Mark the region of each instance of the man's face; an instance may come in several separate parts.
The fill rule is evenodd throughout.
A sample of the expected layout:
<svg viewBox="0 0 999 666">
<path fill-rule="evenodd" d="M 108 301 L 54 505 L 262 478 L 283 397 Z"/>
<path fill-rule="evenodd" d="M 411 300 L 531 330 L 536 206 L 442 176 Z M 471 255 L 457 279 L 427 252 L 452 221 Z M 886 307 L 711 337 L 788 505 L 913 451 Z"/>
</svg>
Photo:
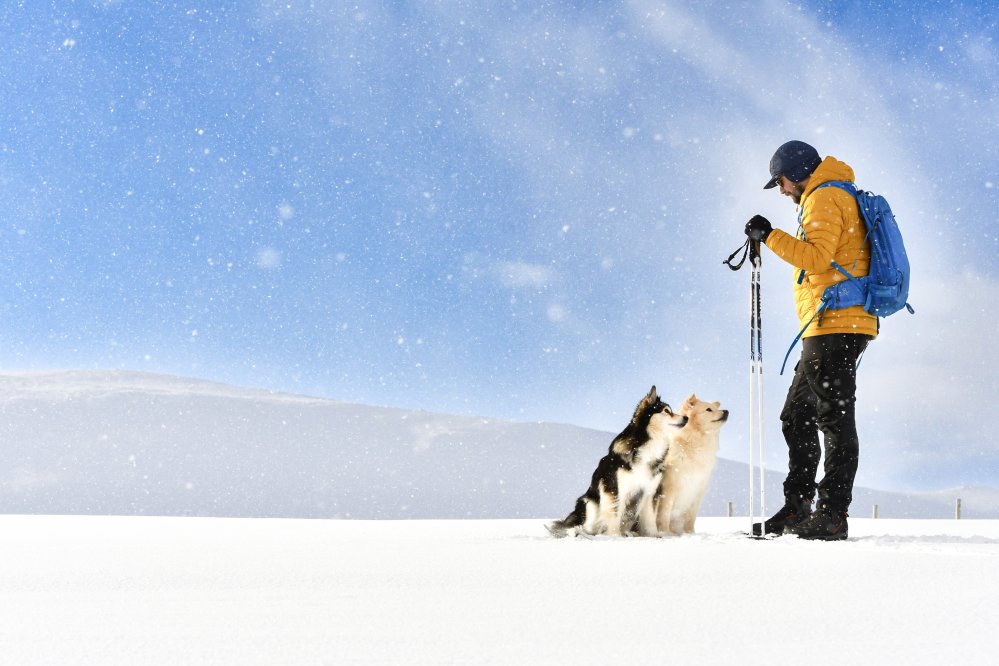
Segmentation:
<svg viewBox="0 0 999 666">
<path fill-rule="evenodd" d="M 807 183 L 807 179 L 799 183 L 794 183 L 783 175 L 779 177 L 777 184 L 781 193 L 791 198 L 795 204 L 800 204 L 801 198 L 804 192 Z"/>
</svg>

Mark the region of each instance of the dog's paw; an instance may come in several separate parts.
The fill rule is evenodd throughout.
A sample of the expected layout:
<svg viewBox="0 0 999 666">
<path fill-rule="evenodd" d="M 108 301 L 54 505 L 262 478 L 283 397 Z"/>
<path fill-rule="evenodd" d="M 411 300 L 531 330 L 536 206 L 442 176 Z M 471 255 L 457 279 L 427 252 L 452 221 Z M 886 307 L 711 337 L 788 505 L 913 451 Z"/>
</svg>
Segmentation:
<svg viewBox="0 0 999 666">
<path fill-rule="evenodd" d="M 573 538 L 579 537 L 592 538 L 592 536 L 583 530 L 580 526 L 568 527 L 564 527 L 555 523 L 553 523 L 545 526 L 550 535 L 555 538 L 564 538 L 568 537 Z"/>
<path fill-rule="evenodd" d="M 563 538 L 567 536 L 569 531 L 565 528 L 555 523 L 547 524 L 546 523 L 545 527 L 548 532 L 552 537 L 557 538 Z"/>
</svg>

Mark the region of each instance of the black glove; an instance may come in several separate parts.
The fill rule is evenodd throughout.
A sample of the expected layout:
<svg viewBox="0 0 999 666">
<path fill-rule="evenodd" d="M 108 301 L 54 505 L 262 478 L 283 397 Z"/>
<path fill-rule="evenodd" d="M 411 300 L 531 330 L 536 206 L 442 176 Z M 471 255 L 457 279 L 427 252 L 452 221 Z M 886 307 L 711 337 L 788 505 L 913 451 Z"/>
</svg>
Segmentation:
<svg viewBox="0 0 999 666">
<path fill-rule="evenodd" d="M 772 230 L 772 225 L 767 219 L 759 215 L 754 215 L 745 226 L 745 233 L 751 240 L 756 241 L 765 242 Z"/>
</svg>

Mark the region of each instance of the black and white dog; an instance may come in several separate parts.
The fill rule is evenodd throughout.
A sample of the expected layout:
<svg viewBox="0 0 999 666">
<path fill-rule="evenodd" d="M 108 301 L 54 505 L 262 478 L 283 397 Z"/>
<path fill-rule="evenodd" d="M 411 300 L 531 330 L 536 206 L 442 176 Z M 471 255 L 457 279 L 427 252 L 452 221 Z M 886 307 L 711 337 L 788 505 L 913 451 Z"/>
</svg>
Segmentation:
<svg viewBox="0 0 999 666">
<path fill-rule="evenodd" d="M 579 534 L 620 536 L 635 533 L 644 536 L 657 535 L 656 516 L 656 501 L 659 495 L 664 461 L 674 436 L 687 423 L 688 417 L 674 414 L 669 405 L 660 400 L 654 385 L 637 406 L 630 423 L 613 441 L 606 456 L 601 459 L 593 475 L 589 489 L 577 501 L 574 509 L 565 519 L 551 523 L 547 528 L 553 536 L 562 537 L 568 534 Z"/>
</svg>

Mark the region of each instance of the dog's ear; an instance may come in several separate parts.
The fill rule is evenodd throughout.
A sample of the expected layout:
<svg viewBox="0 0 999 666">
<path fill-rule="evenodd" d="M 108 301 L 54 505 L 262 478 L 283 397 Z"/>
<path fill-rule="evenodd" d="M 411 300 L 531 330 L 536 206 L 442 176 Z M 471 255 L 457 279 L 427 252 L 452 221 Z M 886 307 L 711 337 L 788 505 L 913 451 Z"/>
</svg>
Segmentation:
<svg viewBox="0 0 999 666">
<path fill-rule="evenodd" d="M 686 404 L 692 407 L 696 404 L 698 400 L 695 393 L 694 395 L 693 392 L 687 399 Z"/>
<path fill-rule="evenodd" d="M 643 413 L 658 401 L 657 391 L 655 385 L 653 385 L 647 395 L 637 405 L 633 415 L 632 422 L 637 423 Z"/>
</svg>

